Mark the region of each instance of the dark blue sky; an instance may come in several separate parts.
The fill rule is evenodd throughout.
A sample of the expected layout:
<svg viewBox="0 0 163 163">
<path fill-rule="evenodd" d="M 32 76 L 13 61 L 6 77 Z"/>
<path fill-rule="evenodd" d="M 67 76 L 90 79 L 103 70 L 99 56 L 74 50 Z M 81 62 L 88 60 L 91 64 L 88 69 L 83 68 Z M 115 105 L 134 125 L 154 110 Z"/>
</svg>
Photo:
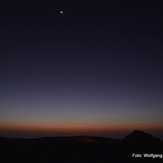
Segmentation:
<svg viewBox="0 0 163 163">
<path fill-rule="evenodd" d="M 123 133 L 137 129 L 141 129 L 155 134 L 160 137 L 163 137 L 162 128 L 163 130 L 163 72 L 163 47 L 162 49 L 163 38 L 162 1 L 157 1 L 153 2 L 149 1 L 108 1 L 107 3 L 95 1 L 80 1 L 76 2 L 72 1 L 52 1 L 39 1 L 18 2 L 14 1 L 2 5 L 1 23 L 0 74 L 0 134 L 6 136 L 31 136 L 36 134 L 38 136 L 64 134 L 93 134 L 107 136 L 113 135 L 116 137 Z M 61 9 L 64 13 L 60 14 Z"/>
</svg>

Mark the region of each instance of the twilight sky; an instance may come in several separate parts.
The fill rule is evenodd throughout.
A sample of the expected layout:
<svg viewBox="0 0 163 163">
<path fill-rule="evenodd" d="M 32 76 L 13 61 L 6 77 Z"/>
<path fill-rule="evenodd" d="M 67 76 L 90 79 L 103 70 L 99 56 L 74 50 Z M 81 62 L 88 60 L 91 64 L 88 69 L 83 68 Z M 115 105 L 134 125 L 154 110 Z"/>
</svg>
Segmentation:
<svg viewBox="0 0 163 163">
<path fill-rule="evenodd" d="M 105 3 L 102 1 L 40 1 L 32 0 L 27 2 L 15 1 L 1 5 L 1 11 L 0 65 L 0 136 L 17 137 L 33 137 L 67 135 L 75 135 L 82 134 L 121 138 L 133 130 L 138 129 L 148 132 L 163 139 L 163 40 L 163 15 L 162 6 L 163 4 L 161 0 L 149 1 L 109 1 Z M 63 9 L 63 14 L 59 13 Z"/>
</svg>

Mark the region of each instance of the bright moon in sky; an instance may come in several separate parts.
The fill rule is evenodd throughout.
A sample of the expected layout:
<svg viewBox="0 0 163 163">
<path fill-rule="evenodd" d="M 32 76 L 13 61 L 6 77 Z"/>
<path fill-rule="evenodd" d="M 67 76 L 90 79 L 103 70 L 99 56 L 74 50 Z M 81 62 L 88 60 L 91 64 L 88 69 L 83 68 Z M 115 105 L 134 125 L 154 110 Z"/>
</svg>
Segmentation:
<svg viewBox="0 0 163 163">
<path fill-rule="evenodd" d="M 61 14 L 63 14 L 63 11 L 60 11 Z"/>
</svg>

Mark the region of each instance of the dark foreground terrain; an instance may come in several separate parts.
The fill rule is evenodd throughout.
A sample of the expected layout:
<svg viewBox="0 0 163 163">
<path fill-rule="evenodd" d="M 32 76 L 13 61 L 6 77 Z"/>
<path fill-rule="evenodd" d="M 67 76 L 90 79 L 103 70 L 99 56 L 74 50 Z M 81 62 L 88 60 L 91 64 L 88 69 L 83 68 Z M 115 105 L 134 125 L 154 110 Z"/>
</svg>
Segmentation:
<svg viewBox="0 0 163 163">
<path fill-rule="evenodd" d="M 5 163 L 63 163 L 117 163 L 121 162 L 128 163 L 128 162 L 133 163 L 163 163 L 163 142 L 160 140 L 146 133 L 139 131 L 135 131 L 128 135 L 122 140 L 106 138 L 96 137 L 83 136 L 69 137 L 58 137 L 31 139 L 22 139 L 0 138 L 0 162 Z M 150 154 L 145 159 L 144 154 Z"/>
</svg>

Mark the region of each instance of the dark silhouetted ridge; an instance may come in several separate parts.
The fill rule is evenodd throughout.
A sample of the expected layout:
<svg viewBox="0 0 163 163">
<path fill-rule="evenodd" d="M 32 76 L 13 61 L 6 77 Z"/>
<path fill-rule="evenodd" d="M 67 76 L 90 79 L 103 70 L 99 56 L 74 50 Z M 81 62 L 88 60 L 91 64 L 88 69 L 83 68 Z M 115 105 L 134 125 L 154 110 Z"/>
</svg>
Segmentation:
<svg viewBox="0 0 163 163">
<path fill-rule="evenodd" d="M 133 141 L 146 142 L 160 142 L 161 140 L 145 132 L 138 130 L 136 130 L 134 131 L 130 134 L 125 137 L 124 140 L 127 141 L 131 141 L 129 142 Z"/>
<path fill-rule="evenodd" d="M 138 152 L 143 151 L 141 152 L 145 152 L 162 151 L 163 149 L 163 142 L 159 139 L 145 132 L 137 130 L 135 130 L 135 131 L 128 135 L 123 139 L 123 141 L 125 145 L 128 149 L 133 149 L 133 152 L 137 151 Z"/>
<path fill-rule="evenodd" d="M 82 136 L 77 136 L 61 137 L 44 137 L 35 139 L 35 141 L 40 142 L 87 142 L 92 143 L 90 142 L 103 143 L 109 143 L 121 141 L 118 139 L 108 138 L 102 137 L 90 136 L 80 135 Z"/>
<path fill-rule="evenodd" d="M 144 162 L 153 163 L 162 163 L 162 159 L 157 159 L 143 158 L 138 160 L 137 158 L 132 158 L 132 153 L 162 153 L 163 149 L 163 143 L 158 139 L 147 133 L 140 131 L 136 130 L 128 135 L 123 139 L 116 139 L 100 137 L 90 136 L 82 136 L 84 135 L 79 136 L 59 137 L 45 137 L 32 139 L 16 138 L 8 138 L 0 137 L 1 162 L 8 163 L 14 162 L 17 163 L 26 163 L 33 162 L 37 163 L 54 162 L 64 163 L 66 162 L 77 163 L 75 162 L 82 163 L 108 163 L 117 162 L 146 163 Z"/>
</svg>

